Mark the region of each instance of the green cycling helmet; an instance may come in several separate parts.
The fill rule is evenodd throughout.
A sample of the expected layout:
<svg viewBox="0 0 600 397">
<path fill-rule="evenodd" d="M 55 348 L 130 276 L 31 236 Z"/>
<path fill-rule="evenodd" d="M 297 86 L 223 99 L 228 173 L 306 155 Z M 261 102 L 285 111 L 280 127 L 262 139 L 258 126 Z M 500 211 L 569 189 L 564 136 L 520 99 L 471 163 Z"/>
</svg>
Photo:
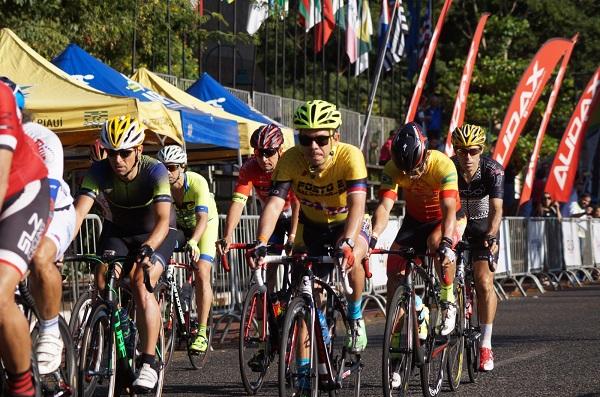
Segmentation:
<svg viewBox="0 0 600 397">
<path fill-rule="evenodd" d="M 320 100 L 312 100 L 314 101 L 309 101 L 299 107 L 294 114 L 294 127 L 299 130 L 306 129 L 338 129 L 342 123 L 341 114 L 337 109 L 335 105 L 326 101 Z"/>
</svg>

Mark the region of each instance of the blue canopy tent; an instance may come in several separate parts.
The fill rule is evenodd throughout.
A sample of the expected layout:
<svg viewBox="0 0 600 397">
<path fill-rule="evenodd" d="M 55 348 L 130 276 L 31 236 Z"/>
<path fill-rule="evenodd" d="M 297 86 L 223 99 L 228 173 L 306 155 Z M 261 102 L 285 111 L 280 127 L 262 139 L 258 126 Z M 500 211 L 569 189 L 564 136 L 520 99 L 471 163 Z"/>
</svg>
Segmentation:
<svg viewBox="0 0 600 397">
<path fill-rule="evenodd" d="M 200 79 L 196 81 L 193 85 L 188 88 L 187 92 L 193 96 L 203 101 L 211 103 L 212 105 L 221 107 L 226 111 L 233 114 L 265 124 L 276 122 L 256 110 L 235 96 L 215 80 L 208 73 L 203 73 Z"/>
<path fill-rule="evenodd" d="M 186 143 L 198 144 L 205 148 L 215 148 L 239 149 L 239 139 L 238 126 L 236 121 L 220 118 L 194 109 L 188 108 L 178 103 L 166 98 L 155 92 L 130 79 L 92 56 L 75 44 L 69 44 L 65 50 L 52 61 L 57 66 L 65 72 L 98 90 L 110 94 L 136 98 L 144 102 L 151 101 L 163 103 L 168 109 L 179 112 L 183 135 Z"/>
</svg>

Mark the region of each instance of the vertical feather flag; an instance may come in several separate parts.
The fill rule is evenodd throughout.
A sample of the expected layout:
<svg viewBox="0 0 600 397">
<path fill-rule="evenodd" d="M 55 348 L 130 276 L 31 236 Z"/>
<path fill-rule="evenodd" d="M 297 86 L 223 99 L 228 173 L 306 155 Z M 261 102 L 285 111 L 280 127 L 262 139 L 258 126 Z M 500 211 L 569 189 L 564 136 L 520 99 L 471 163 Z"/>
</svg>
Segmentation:
<svg viewBox="0 0 600 397">
<path fill-rule="evenodd" d="M 312 27 L 321 22 L 321 0 L 300 0 L 299 3 L 300 22 L 305 28 L 305 32 L 308 32 Z"/>
<path fill-rule="evenodd" d="M 359 32 L 357 32 L 357 47 L 359 56 L 355 64 L 355 76 L 357 76 L 369 67 L 369 53 L 371 49 L 371 37 L 374 31 L 372 21 L 368 0 L 362 0 L 361 5 L 359 10 L 360 14 L 360 19 Z"/>
</svg>

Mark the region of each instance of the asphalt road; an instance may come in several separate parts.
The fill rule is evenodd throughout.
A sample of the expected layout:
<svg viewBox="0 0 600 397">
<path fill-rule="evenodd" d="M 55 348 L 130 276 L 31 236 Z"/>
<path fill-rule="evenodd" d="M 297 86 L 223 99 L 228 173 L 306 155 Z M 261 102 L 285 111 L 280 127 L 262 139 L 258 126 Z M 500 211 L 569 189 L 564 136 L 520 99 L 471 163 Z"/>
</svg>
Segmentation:
<svg viewBox="0 0 600 397">
<path fill-rule="evenodd" d="M 529 297 L 514 297 L 499 303 L 496 321 L 494 325 L 493 348 L 495 355 L 495 370 L 481 375 L 475 384 L 469 383 L 466 373 L 456 396 L 600 396 L 600 284 L 593 284 L 578 288 L 571 288 Z M 236 335 L 230 334 L 231 342 L 225 345 L 215 345 L 206 367 L 197 371 L 192 369 L 184 352 L 176 352 L 175 360 L 168 369 L 164 391 L 165 396 L 245 396 L 239 373 L 237 350 L 233 345 Z M 364 355 L 365 367 L 362 380 L 362 396 L 382 396 L 381 375 L 381 351 L 384 320 L 380 314 L 370 313 L 367 319 L 369 345 Z M 258 395 L 263 396 L 277 396 L 276 362 L 272 367 L 269 380 Z M 411 384 L 411 395 L 421 395 L 417 376 Z M 444 384 L 443 394 L 452 395 L 448 387 Z M 342 390 L 340 396 L 353 394 L 348 390 Z"/>
</svg>

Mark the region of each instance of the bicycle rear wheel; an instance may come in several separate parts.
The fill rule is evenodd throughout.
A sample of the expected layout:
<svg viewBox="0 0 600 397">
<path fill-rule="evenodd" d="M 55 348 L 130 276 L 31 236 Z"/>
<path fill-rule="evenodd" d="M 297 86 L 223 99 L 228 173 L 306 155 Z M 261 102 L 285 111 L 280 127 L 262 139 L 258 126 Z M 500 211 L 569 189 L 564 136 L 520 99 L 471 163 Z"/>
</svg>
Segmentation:
<svg viewBox="0 0 600 397">
<path fill-rule="evenodd" d="M 79 351 L 84 330 L 93 306 L 93 291 L 87 291 L 79 296 L 71 313 L 68 326 L 76 351 Z"/>
<path fill-rule="evenodd" d="M 240 322 L 239 341 L 239 359 L 240 371 L 245 390 L 250 394 L 255 394 L 261 389 L 272 358 L 271 342 L 269 340 L 268 307 L 266 306 L 270 303 L 267 297 L 267 292 L 265 288 L 261 288 L 257 285 L 253 285 L 249 290 L 245 298 Z"/>
<path fill-rule="evenodd" d="M 421 368 L 420 373 L 422 390 L 425 397 L 433 397 L 438 395 L 442 388 L 448 343 L 448 338 L 440 336 L 438 333 L 441 328 L 441 309 L 438 302 L 428 303 L 429 312 L 428 335 L 422 346 L 425 350 L 425 363 Z M 425 297 L 429 294 L 426 287 Z"/>
<path fill-rule="evenodd" d="M 451 390 L 456 391 L 460 385 L 463 369 L 465 348 L 464 345 L 465 343 L 464 332 L 466 324 L 465 299 L 465 291 L 464 286 L 457 285 L 456 290 L 456 304 L 457 312 L 456 325 L 454 330 L 449 336 L 449 343 L 447 355 L 447 373 L 448 383 Z"/>
<path fill-rule="evenodd" d="M 382 362 L 382 380 L 384 396 L 389 397 L 393 395 L 404 396 L 408 394 L 408 389 L 413 363 L 414 333 L 414 319 L 412 315 L 411 303 L 412 299 L 405 287 L 401 286 L 396 289 L 390 304 L 384 332 Z"/>
<path fill-rule="evenodd" d="M 176 334 L 176 327 L 175 304 L 174 306 L 172 291 L 168 283 L 163 282 L 155 289 L 158 291 L 157 295 L 161 314 L 162 328 L 165 342 L 163 357 L 164 366 L 163 370 L 167 368 L 171 360 L 174 349 Z"/>
<path fill-rule="evenodd" d="M 481 338 L 481 333 L 478 316 L 477 307 L 477 297 L 474 287 L 469 287 L 467 294 L 467 316 L 465 328 L 465 344 L 469 379 L 471 383 L 475 383 L 478 377 L 479 373 Z"/>
<path fill-rule="evenodd" d="M 116 384 L 116 345 L 115 336 L 111 326 L 110 320 L 111 316 L 109 307 L 103 303 L 94 308 L 84 331 L 79 354 L 78 375 L 78 388 L 80 396 L 89 396 L 93 395 L 99 383 L 107 388 L 99 393 L 103 395 L 114 397 Z"/>
<path fill-rule="evenodd" d="M 298 396 L 302 392 L 313 397 L 319 396 L 318 384 L 317 355 L 314 337 L 312 309 L 304 297 L 297 297 L 292 300 L 287 309 L 281 336 L 280 350 L 280 357 L 278 369 L 279 382 L 279 397 Z M 299 361 L 299 347 L 308 356 L 308 363 Z"/>
</svg>

